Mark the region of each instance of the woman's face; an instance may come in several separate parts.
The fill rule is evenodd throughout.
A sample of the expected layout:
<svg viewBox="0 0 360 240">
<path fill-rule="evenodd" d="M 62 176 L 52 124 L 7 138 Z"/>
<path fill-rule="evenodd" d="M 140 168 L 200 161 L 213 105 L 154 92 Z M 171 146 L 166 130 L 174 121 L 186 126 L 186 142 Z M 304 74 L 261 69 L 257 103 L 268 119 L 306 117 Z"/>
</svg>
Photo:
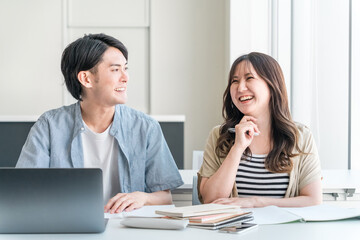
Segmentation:
<svg viewBox="0 0 360 240">
<path fill-rule="evenodd" d="M 267 84 L 263 79 L 258 76 L 250 62 L 243 61 L 238 64 L 236 68 L 233 76 L 231 80 L 230 93 L 233 104 L 245 115 L 252 116 L 257 118 L 265 114 L 269 114 L 270 111 L 269 106 L 270 96 L 271 98 L 270 90 Z"/>
</svg>

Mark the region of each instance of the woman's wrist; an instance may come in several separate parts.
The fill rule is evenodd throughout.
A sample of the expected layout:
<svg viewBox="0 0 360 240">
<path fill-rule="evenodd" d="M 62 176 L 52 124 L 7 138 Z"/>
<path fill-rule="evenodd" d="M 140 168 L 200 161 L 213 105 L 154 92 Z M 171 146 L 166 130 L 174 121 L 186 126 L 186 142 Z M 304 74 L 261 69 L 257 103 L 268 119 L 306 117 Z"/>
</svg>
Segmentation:
<svg viewBox="0 0 360 240">
<path fill-rule="evenodd" d="M 254 207 L 263 207 L 265 206 L 264 201 L 263 203 L 264 198 L 255 196 L 256 197 L 253 197 L 252 196 L 253 200 Z"/>
<path fill-rule="evenodd" d="M 242 155 L 244 152 L 246 148 L 245 146 L 245 148 L 239 144 L 237 144 L 235 143 L 231 148 L 230 152 L 231 151 L 234 152 L 234 153 Z"/>
</svg>

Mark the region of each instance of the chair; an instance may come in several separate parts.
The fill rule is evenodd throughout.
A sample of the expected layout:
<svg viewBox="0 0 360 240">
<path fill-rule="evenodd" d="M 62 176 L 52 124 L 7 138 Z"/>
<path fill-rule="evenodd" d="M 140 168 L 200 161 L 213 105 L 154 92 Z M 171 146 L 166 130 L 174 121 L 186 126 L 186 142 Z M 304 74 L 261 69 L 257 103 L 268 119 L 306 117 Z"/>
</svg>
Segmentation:
<svg viewBox="0 0 360 240">
<path fill-rule="evenodd" d="M 200 205 L 201 203 L 198 198 L 197 184 L 198 178 L 196 174 L 195 176 L 193 176 L 192 194 L 192 205 Z"/>
<path fill-rule="evenodd" d="M 204 151 L 193 151 L 192 169 L 195 170 L 199 170 L 202 164 L 203 160 Z M 194 177 L 193 175 L 192 200 L 192 205 L 197 205 L 201 204 L 201 203 L 198 198 L 197 184 L 198 178 L 196 174 Z"/>
<path fill-rule="evenodd" d="M 194 170 L 199 170 L 202 164 L 203 160 L 204 151 L 193 151 L 192 168 Z"/>
</svg>

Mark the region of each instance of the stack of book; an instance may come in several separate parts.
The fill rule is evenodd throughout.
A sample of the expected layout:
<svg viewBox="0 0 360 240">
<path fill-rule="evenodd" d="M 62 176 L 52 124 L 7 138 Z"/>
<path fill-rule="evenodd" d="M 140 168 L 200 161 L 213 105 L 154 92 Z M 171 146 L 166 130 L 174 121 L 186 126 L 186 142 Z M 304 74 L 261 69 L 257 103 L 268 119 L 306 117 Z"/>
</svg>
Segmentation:
<svg viewBox="0 0 360 240">
<path fill-rule="evenodd" d="M 242 210 L 239 206 L 226 205 L 214 204 L 203 204 L 199 205 L 184 207 L 177 207 L 166 209 L 156 211 L 156 214 L 163 215 L 169 218 L 176 219 L 188 219 L 189 221 L 188 227 L 193 227 L 207 229 L 217 229 L 225 227 L 235 226 L 239 225 L 244 222 L 253 221 L 252 212 L 246 212 Z"/>
</svg>

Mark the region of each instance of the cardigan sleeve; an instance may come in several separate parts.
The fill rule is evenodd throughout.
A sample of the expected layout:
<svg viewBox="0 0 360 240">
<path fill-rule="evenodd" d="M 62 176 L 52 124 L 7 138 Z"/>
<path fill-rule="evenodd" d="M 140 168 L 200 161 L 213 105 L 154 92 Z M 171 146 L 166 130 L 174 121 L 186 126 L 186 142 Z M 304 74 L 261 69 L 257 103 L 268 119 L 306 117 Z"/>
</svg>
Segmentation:
<svg viewBox="0 0 360 240">
<path fill-rule="evenodd" d="M 299 178 L 299 191 L 307 185 L 317 180 L 321 180 L 321 170 L 319 157 L 317 148 L 312 134 L 306 126 L 302 126 L 301 129 L 302 134 L 301 139 L 302 149 L 305 154 L 302 155 L 298 170 Z"/>
</svg>

